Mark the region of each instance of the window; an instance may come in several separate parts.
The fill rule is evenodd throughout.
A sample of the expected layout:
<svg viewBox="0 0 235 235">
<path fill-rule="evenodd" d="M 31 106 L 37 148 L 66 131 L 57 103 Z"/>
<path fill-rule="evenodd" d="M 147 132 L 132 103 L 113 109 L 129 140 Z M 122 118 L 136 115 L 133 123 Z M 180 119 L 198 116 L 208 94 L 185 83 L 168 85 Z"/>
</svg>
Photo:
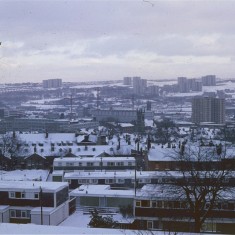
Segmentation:
<svg viewBox="0 0 235 235">
<path fill-rule="evenodd" d="M 113 162 L 107 162 L 107 166 L 114 166 L 116 164 Z"/>
<path fill-rule="evenodd" d="M 80 178 L 79 183 L 84 184 L 88 184 L 89 182 L 89 180 L 87 179 L 81 179 Z"/>
<path fill-rule="evenodd" d="M 87 166 L 93 166 L 93 162 L 87 162 Z"/>
<path fill-rule="evenodd" d="M 10 217 L 13 218 L 30 218 L 30 211 L 22 210 L 10 210 Z"/>
<path fill-rule="evenodd" d="M 145 179 L 145 183 L 151 183 L 151 179 Z"/>
<path fill-rule="evenodd" d="M 147 221 L 147 228 L 149 229 L 153 229 L 153 221 Z"/>
<path fill-rule="evenodd" d="M 10 217 L 16 217 L 16 213 L 15 210 L 10 210 Z"/>
<path fill-rule="evenodd" d="M 26 218 L 27 216 L 27 215 L 26 211 L 21 211 L 21 216 L 22 218 Z"/>
<path fill-rule="evenodd" d="M 15 192 L 10 192 L 9 195 L 10 193 L 9 198 L 15 198 Z"/>
<path fill-rule="evenodd" d="M 162 208 L 162 201 L 157 201 L 157 206 L 158 208 Z"/>
<path fill-rule="evenodd" d="M 114 182 L 114 180 L 112 179 L 105 179 L 105 183 L 108 184 L 113 184 Z"/>
<path fill-rule="evenodd" d="M 180 202 L 176 201 L 174 203 L 174 208 L 180 208 Z"/>
<path fill-rule="evenodd" d="M 125 183 L 124 182 L 124 179 L 116 179 L 116 183 L 121 184 Z"/>
<path fill-rule="evenodd" d="M 82 162 L 79 162 L 79 166 L 82 166 Z"/>
<path fill-rule="evenodd" d="M 68 162 L 67 161 L 66 166 L 73 166 L 74 164 L 70 162 Z"/>
<path fill-rule="evenodd" d="M 25 192 L 9 192 L 9 198 L 17 198 L 18 199 L 25 198 Z"/>
<path fill-rule="evenodd" d="M 140 201 L 136 201 L 136 207 L 140 207 L 141 206 L 141 202 Z"/>
<path fill-rule="evenodd" d="M 90 179 L 90 183 L 95 184 L 99 183 L 98 182 L 98 180 L 96 179 Z"/>
<path fill-rule="evenodd" d="M 128 162 L 128 166 L 132 166 L 132 162 Z"/>
<path fill-rule="evenodd" d="M 166 201 L 164 201 L 164 208 L 168 208 L 168 202 Z"/>
<path fill-rule="evenodd" d="M 144 207 L 150 207 L 150 201 L 148 200 L 141 200 L 141 206 Z"/>
<path fill-rule="evenodd" d="M 157 205 L 156 201 L 152 201 L 152 206 L 153 208 L 157 207 Z"/>
<path fill-rule="evenodd" d="M 222 209 L 227 210 L 228 208 L 228 202 L 227 204 L 226 202 L 222 204 Z"/>
<path fill-rule="evenodd" d="M 124 166 L 124 162 L 117 162 L 117 166 Z"/>
<path fill-rule="evenodd" d="M 21 192 L 15 192 L 15 198 L 21 198 Z"/>
<path fill-rule="evenodd" d="M 35 199 L 38 199 L 39 197 L 39 193 L 35 193 L 34 196 Z"/>
</svg>

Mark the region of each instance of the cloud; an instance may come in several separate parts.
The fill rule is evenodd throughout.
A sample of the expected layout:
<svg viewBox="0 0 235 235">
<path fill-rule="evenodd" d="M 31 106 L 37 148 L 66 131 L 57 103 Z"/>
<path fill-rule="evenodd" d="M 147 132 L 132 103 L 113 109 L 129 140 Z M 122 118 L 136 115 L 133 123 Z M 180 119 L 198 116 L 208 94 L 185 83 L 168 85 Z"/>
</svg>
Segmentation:
<svg viewBox="0 0 235 235">
<path fill-rule="evenodd" d="M 179 75 L 190 76 L 199 76 L 208 72 L 223 77 L 234 77 L 235 37 L 235 1 L 229 1 L 150 1 L 154 4 L 148 4 L 144 1 L 87 1 L 83 0 L 77 1 L 2 1 L 0 11 L 0 25 L 1 31 L 0 38 L 2 42 L 0 49 L 0 68 L 5 81 L 40 81 L 47 78 L 60 77 L 67 81 L 81 79 L 85 80 L 118 79 L 128 75 L 139 75 L 148 78 L 171 78 Z"/>
</svg>

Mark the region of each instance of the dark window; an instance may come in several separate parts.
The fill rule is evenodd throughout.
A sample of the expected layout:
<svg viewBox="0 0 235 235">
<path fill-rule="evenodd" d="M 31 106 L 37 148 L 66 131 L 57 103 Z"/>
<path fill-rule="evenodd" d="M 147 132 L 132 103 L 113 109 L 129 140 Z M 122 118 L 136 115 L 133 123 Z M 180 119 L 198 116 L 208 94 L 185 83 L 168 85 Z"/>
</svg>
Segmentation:
<svg viewBox="0 0 235 235">
<path fill-rule="evenodd" d="M 150 201 L 148 200 L 141 200 L 141 206 L 144 207 L 150 207 Z"/>
<path fill-rule="evenodd" d="M 10 217 L 16 217 L 16 211 L 14 210 L 10 210 Z"/>
<path fill-rule="evenodd" d="M 162 201 L 157 201 L 157 206 L 158 208 L 162 208 Z"/>
<path fill-rule="evenodd" d="M 21 210 L 16 210 L 16 217 L 21 217 Z"/>
<path fill-rule="evenodd" d="M 15 192 L 15 198 L 21 198 L 21 192 Z"/>
</svg>

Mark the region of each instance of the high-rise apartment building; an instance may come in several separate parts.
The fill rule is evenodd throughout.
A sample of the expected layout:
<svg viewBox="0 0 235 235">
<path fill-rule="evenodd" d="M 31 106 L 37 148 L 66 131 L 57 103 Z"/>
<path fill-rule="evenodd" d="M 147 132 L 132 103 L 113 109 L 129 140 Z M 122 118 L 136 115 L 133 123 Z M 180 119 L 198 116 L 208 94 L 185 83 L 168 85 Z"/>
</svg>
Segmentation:
<svg viewBox="0 0 235 235">
<path fill-rule="evenodd" d="M 224 124 L 225 122 L 225 101 L 224 99 L 209 97 L 194 97 L 192 100 L 192 122 L 198 124 L 201 122 L 211 122 L 219 124 Z"/>
<path fill-rule="evenodd" d="M 142 79 L 139 77 L 133 77 L 133 90 L 134 94 L 141 94 L 145 93 L 147 86 L 147 81 L 146 79 Z"/>
<path fill-rule="evenodd" d="M 202 79 L 202 85 L 205 86 L 215 86 L 216 84 L 216 76 L 214 75 L 208 75 L 204 76 L 200 79 Z"/>
<path fill-rule="evenodd" d="M 46 80 L 43 80 L 43 88 L 58 88 L 62 86 L 62 79 L 50 79 Z"/>
<path fill-rule="evenodd" d="M 123 80 L 123 85 L 132 85 L 132 77 L 124 77 Z"/>
<path fill-rule="evenodd" d="M 149 94 L 153 95 L 157 95 L 158 97 L 159 93 L 159 86 L 154 85 L 148 86 L 148 89 L 147 87 Z"/>
<path fill-rule="evenodd" d="M 185 93 L 189 92 L 189 86 L 188 81 L 186 77 L 178 77 L 178 84 L 179 92 L 181 93 Z"/>
<path fill-rule="evenodd" d="M 178 77 L 178 91 L 181 93 L 186 93 L 192 91 L 202 91 L 202 82 L 194 78 L 190 79 L 188 79 L 185 77 Z"/>
</svg>

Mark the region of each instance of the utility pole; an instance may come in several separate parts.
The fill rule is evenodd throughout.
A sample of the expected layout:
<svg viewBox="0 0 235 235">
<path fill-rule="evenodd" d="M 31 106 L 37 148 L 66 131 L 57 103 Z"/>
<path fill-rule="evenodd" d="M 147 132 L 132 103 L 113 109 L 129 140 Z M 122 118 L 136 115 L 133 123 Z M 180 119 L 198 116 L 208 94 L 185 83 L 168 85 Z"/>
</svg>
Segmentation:
<svg viewBox="0 0 235 235">
<path fill-rule="evenodd" d="M 134 184 L 135 196 L 136 198 L 136 191 L 137 181 L 136 168 L 136 161 L 135 164 L 135 183 Z"/>
<path fill-rule="evenodd" d="M 71 93 L 70 98 L 70 120 L 72 120 L 72 116 L 73 106 L 73 97 Z"/>
<path fill-rule="evenodd" d="M 41 225 L 43 225 L 43 205 L 42 201 L 43 203 L 42 198 L 42 188 L 40 185 L 40 194 L 39 192 L 40 196 L 39 194 L 40 201 L 41 215 Z"/>
</svg>

